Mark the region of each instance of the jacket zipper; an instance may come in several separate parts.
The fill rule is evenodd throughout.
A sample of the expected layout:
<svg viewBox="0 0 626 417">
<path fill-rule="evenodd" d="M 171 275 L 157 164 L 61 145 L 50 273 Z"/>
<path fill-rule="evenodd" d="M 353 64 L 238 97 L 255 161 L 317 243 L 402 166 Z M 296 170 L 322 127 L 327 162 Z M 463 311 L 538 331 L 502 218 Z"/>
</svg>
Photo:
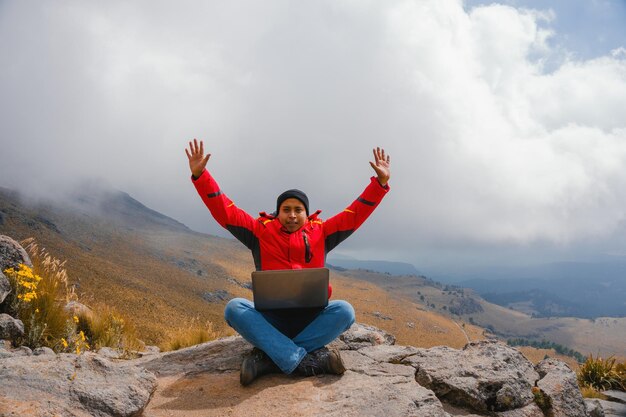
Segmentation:
<svg viewBox="0 0 626 417">
<path fill-rule="evenodd" d="M 305 263 L 310 263 L 312 258 L 312 254 L 310 248 L 309 242 L 306 234 L 304 232 L 302 233 L 305 246 Z"/>
</svg>

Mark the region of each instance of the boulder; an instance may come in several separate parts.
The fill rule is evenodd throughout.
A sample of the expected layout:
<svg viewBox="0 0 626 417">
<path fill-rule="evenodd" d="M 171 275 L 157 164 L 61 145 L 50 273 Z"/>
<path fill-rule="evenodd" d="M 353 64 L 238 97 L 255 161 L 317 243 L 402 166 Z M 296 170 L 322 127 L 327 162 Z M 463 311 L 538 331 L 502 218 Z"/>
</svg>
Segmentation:
<svg viewBox="0 0 626 417">
<path fill-rule="evenodd" d="M 12 289 L 9 282 L 7 277 L 3 274 L 2 270 L 0 270 L 0 304 L 2 304 L 6 297 L 11 291 Z"/>
<path fill-rule="evenodd" d="M 0 271 L 3 271 L 8 268 L 17 268 L 22 263 L 32 267 L 32 263 L 27 253 L 21 245 L 10 237 L 4 235 L 0 235 Z"/>
<path fill-rule="evenodd" d="M 482 341 L 468 343 L 461 351 L 444 346 L 427 349 L 417 349 L 416 353 L 401 360 L 401 363 L 413 366 L 416 370 L 416 381 L 421 385 L 433 390 L 437 397 L 458 406 L 480 412 L 505 411 L 524 407 L 533 402 L 532 388 L 539 377 L 532 364 L 517 350 L 502 343 L 493 341 Z"/>
<path fill-rule="evenodd" d="M 23 322 L 19 320 L 14 318 L 7 314 L 1 312 L 0 317 L 0 339 L 16 340 L 18 338 L 24 335 L 24 327 Z"/>
<path fill-rule="evenodd" d="M 89 318 L 93 318 L 93 313 L 92 309 L 81 303 L 76 301 L 70 301 L 64 306 L 64 310 L 69 314 L 73 316 L 81 316 Z"/>
<path fill-rule="evenodd" d="M 15 416 L 101 416 L 137 416 L 141 414 L 156 387 L 156 379 L 153 374 L 139 367 L 128 365 L 123 367 L 93 353 L 78 355 L 71 354 L 6 357 L 0 361 L 0 378 L 3 382 L 0 386 L 0 412 L 3 408 L 15 411 Z"/>
<path fill-rule="evenodd" d="M 37 347 L 39 348 L 35 348 L 32 352 L 32 354 L 37 356 L 40 355 L 54 355 L 55 353 L 51 348 L 47 347 Z"/>
<path fill-rule="evenodd" d="M 567 364 L 557 359 L 549 358 L 540 362 L 536 367 L 541 379 L 537 382 L 537 386 L 549 400 L 553 417 L 586 416 L 586 407 L 582 395 L 578 386 L 576 374 L 571 370 Z"/>
<path fill-rule="evenodd" d="M 264 376 L 247 388 L 239 386 L 239 369 L 243 358 L 253 347 L 240 337 L 230 337 L 173 352 L 158 353 L 131 361 L 136 365 L 140 365 L 156 373 L 161 383 L 145 414 L 155 416 L 184 415 L 221 416 L 225 415 L 244 416 L 284 415 L 341 417 L 348 416 L 429 417 L 450 417 L 433 392 L 417 384 L 414 375 L 416 370 L 406 365 L 381 362 L 349 347 L 372 341 L 367 346 L 377 343 L 376 347 L 389 351 L 401 351 L 403 347 L 390 346 L 385 333 L 372 327 L 356 324 L 335 343 L 342 346 L 342 356 L 348 370 L 343 376 L 330 375 L 308 378 L 280 374 Z"/>
<path fill-rule="evenodd" d="M 345 332 L 334 342 L 330 345 L 341 350 L 349 349 L 352 350 L 356 350 L 360 348 L 375 345 L 391 345 L 395 344 L 395 337 L 380 329 L 367 325 L 356 323 L 352 327 Z"/>
<path fill-rule="evenodd" d="M 587 413 L 589 417 L 605 417 L 605 414 L 601 404 L 598 399 L 584 399 L 585 404 Z"/>
</svg>

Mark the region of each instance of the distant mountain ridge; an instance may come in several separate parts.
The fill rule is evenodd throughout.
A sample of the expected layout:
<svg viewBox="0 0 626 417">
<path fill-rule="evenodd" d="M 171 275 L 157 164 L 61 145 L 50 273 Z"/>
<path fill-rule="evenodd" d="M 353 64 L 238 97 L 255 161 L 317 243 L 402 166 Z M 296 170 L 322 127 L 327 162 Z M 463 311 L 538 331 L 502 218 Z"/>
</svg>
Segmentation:
<svg viewBox="0 0 626 417">
<path fill-rule="evenodd" d="M 394 275 L 420 275 L 420 272 L 410 263 L 390 261 L 376 260 L 340 259 L 331 257 L 327 262 L 329 266 L 336 267 L 343 269 L 358 269 L 367 270 Z"/>
<path fill-rule="evenodd" d="M 464 287 L 472 288 L 488 301 L 500 305 L 513 308 L 540 317 L 577 317 L 586 318 L 609 317 L 626 317 L 626 266 L 624 266 L 624 275 L 617 274 L 619 267 L 615 264 L 613 274 L 607 274 L 595 273 L 589 269 L 584 272 L 578 271 L 572 276 L 563 275 L 552 279 L 527 278 L 497 279 L 478 279 L 463 281 L 458 284 Z"/>
</svg>

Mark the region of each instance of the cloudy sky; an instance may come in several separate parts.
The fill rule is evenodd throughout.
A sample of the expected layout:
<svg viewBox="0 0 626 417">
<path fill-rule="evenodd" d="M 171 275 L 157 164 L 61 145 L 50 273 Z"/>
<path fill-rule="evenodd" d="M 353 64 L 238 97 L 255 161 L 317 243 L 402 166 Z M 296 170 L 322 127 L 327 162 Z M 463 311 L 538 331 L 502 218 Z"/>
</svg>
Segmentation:
<svg viewBox="0 0 626 417">
<path fill-rule="evenodd" d="M 362 229 L 336 250 L 355 257 L 410 261 L 423 271 L 435 274 L 500 263 L 521 265 L 560 260 L 622 259 L 626 254 L 626 28 L 625 0 L 502 0 L 500 4 L 480 1 L 442 0 L 372 1 L 365 0 L 200 2 L 196 1 L 4 1 L 0 2 L 0 184 L 36 197 L 58 195 L 78 181 L 95 179 L 126 192 L 151 207 L 200 231 L 225 235 L 212 220 L 191 185 L 184 148 L 188 139 L 201 138 L 213 156 L 208 165 L 226 193 L 241 207 L 253 214 L 273 208 L 277 194 L 288 188 L 302 188 L 326 218 L 339 211 L 359 194 L 372 173 L 369 163 L 372 146 L 383 146 L 392 156 L 391 193 Z"/>
</svg>

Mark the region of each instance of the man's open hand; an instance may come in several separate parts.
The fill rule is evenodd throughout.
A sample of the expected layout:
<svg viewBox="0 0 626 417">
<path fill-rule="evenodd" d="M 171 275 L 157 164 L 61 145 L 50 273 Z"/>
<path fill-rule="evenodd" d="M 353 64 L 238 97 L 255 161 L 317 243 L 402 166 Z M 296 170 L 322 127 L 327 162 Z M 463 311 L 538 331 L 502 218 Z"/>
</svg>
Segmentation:
<svg viewBox="0 0 626 417">
<path fill-rule="evenodd" d="M 203 141 L 201 140 L 199 146 L 196 139 L 194 139 L 193 142 L 189 141 L 189 150 L 185 148 L 185 152 L 188 158 L 189 162 L 189 166 L 191 171 L 194 178 L 199 178 L 204 170 L 207 163 L 211 155 L 210 153 L 204 156 L 204 152 Z"/>
<path fill-rule="evenodd" d="M 388 181 L 390 177 L 390 156 L 385 154 L 384 149 L 377 147 L 373 152 L 375 161 L 373 162 L 370 161 L 370 164 L 376 173 L 379 183 L 384 187 L 386 186 Z"/>
</svg>

